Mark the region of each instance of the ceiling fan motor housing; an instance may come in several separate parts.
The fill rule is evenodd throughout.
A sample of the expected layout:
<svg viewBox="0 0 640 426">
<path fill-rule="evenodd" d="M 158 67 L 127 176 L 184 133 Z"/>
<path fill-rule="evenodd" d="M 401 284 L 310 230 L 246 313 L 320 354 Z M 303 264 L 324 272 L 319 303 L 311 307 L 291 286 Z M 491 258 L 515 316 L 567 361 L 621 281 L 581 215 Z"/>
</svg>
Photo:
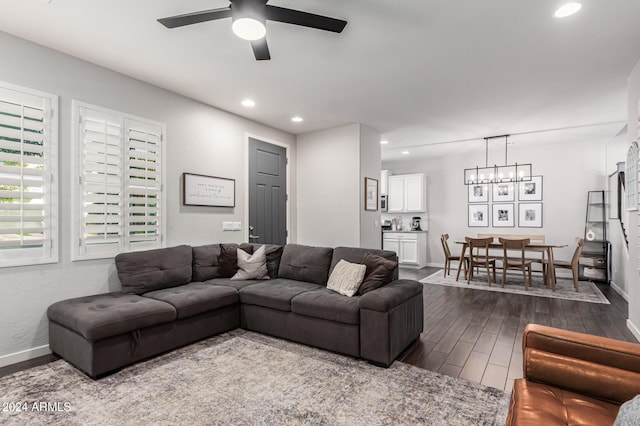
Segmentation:
<svg viewBox="0 0 640 426">
<path fill-rule="evenodd" d="M 232 12 L 232 21 L 236 21 L 238 19 L 247 18 L 256 20 L 260 22 L 264 25 L 266 21 L 266 0 L 233 0 L 230 5 Z"/>
</svg>

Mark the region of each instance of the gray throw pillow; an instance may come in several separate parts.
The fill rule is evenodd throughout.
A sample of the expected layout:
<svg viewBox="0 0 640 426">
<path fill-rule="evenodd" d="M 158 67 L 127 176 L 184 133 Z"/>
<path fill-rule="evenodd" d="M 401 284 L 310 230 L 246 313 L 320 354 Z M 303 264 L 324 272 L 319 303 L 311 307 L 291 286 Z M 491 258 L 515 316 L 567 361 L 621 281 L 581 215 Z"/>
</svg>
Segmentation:
<svg viewBox="0 0 640 426">
<path fill-rule="evenodd" d="M 640 395 L 638 395 L 630 400 L 624 403 L 620 408 L 617 416 L 614 423 L 614 426 L 636 426 L 640 424 Z"/>
<path fill-rule="evenodd" d="M 332 272 L 327 283 L 327 288 L 349 297 L 353 296 L 357 291 L 364 278 L 366 270 L 366 265 L 351 263 L 344 260 L 340 260 Z"/>
<path fill-rule="evenodd" d="M 269 279 L 266 258 L 266 251 L 264 245 L 259 248 L 251 255 L 241 249 L 237 248 L 237 263 L 238 271 L 231 278 L 231 280 L 267 279 Z"/>
</svg>

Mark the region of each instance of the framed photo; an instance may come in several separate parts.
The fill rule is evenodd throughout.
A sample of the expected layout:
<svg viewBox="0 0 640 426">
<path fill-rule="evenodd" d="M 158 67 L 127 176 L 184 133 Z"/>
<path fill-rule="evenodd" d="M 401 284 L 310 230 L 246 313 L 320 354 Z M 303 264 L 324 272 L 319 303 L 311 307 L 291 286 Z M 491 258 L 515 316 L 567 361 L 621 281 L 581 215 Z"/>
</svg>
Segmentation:
<svg viewBox="0 0 640 426">
<path fill-rule="evenodd" d="M 520 203 L 518 207 L 519 209 L 519 227 L 524 227 L 541 228 L 542 226 L 543 213 L 542 208 L 542 203 Z"/>
<path fill-rule="evenodd" d="M 378 199 L 379 201 L 378 192 L 378 180 L 376 179 L 365 177 L 365 211 L 378 211 Z"/>
<path fill-rule="evenodd" d="M 515 227 L 514 208 L 513 202 L 508 204 L 493 204 L 493 214 L 492 227 Z"/>
<path fill-rule="evenodd" d="M 500 183 L 493 183 L 493 202 L 511 202 L 515 201 L 515 186 L 513 182 L 504 182 Z"/>
<path fill-rule="evenodd" d="M 192 206 L 229 207 L 235 207 L 235 180 L 231 179 L 211 176 L 187 173 L 183 173 L 183 204 Z"/>
<path fill-rule="evenodd" d="M 489 227 L 488 204 L 469 204 L 468 207 L 468 227 Z"/>
<path fill-rule="evenodd" d="M 476 184 L 468 186 L 468 203 L 478 203 L 482 202 L 487 203 L 489 200 L 489 188 L 487 184 Z"/>
<path fill-rule="evenodd" d="M 543 176 L 532 176 L 531 181 L 523 181 L 519 182 L 519 201 L 542 201 L 543 181 Z"/>
</svg>

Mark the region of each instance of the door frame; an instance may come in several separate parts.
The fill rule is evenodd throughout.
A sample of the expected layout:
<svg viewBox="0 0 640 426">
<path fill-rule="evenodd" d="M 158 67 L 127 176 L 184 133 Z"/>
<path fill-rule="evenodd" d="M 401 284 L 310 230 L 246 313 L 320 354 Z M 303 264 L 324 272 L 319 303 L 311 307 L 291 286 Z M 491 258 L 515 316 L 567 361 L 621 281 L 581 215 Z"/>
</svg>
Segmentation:
<svg viewBox="0 0 640 426">
<path fill-rule="evenodd" d="M 251 133 L 245 132 L 244 145 L 245 156 L 244 175 L 245 180 L 244 189 L 244 224 L 244 240 L 249 241 L 249 169 L 249 138 L 257 139 L 257 140 L 277 146 L 285 148 L 286 158 L 286 186 L 285 190 L 286 198 L 286 243 L 290 242 L 291 219 L 290 208 L 291 198 L 289 195 L 291 172 L 290 174 L 291 166 L 290 157 L 291 145 L 283 142 Z"/>
</svg>

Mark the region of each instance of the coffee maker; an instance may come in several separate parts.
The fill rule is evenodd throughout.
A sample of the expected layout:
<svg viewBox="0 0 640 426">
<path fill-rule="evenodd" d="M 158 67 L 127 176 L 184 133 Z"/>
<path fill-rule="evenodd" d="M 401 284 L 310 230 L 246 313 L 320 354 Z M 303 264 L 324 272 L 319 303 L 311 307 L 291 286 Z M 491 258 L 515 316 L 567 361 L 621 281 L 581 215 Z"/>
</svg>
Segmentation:
<svg viewBox="0 0 640 426">
<path fill-rule="evenodd" d="M 412 231 L 421 231 L 421 217 L 413 217 L 411 221 L 410 226 Z"/>
</svg>

